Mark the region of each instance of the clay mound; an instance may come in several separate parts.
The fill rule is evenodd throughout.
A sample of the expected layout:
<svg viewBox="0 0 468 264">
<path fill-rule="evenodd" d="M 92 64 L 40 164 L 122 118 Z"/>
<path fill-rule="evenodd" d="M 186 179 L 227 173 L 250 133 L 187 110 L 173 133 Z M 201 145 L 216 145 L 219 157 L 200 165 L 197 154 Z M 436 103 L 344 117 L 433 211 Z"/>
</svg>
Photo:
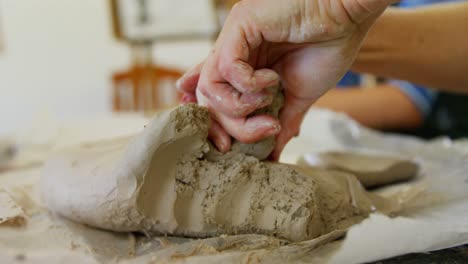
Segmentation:
<svg viewBox="0 0 468 264">
<path fill-rule="evenodd" d="M 215 152 L 208 141 L 209 115 L 207 109 L 194 105 L 184 105 L 159 115 L 145 128 L 141 134 L 130 141 L 111 141 L 90 146 L 79 146 L 61 151 L 46 163 L 41 185 L 44 204 L 52 211 L 77 222 L 114 231 L 137 231 L 149 234 L 166 234 L 199 237 L 217 236 L 223 234 L 266 234 L 293 241 L 309 240 L 337 229 L 345 228 L 365 218 L 369 213 L 378 209 L 382 199 L 366 192 L 352 174 L 330 170 L 315 170 L 303 169 L 289 165 L 262 161 L 245 153 L 233 151 L 224 155 Z"/>
</svg>

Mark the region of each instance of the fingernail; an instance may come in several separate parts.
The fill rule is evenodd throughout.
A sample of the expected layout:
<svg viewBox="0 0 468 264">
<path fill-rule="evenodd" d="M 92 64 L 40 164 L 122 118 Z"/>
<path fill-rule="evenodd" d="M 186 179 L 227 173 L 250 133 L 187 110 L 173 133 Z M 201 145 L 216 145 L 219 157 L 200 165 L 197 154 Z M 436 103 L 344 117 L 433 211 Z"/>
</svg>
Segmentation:
<svg viewBox="0 0 468 264">
<path fill-rule="evenodd" d="M 256 78 L 258 83 L 259 82 L 265 87 L 257 87 L 258 89 L 262 89 L 274 86 L 275 85 L 279 82 L 279 77 L 277 73 L 269 71 L 265 71 L 267 72 L 261 72 Z"/>
<path fill-rule="evenodd" d="M 266 135 L 269 136 L 277 135 L 281 130 L 281 126 L 279 125 L 274 125 L 266 131 Z"/>
<path fill-rule="evenodd" d="M 218 147 L 220 152 L 225 153 L 229 151 L 227 150 L 229 150 L 227 146 L 221 143 L 220 144 Z"/>
<path fill-rule="evenodd" d="M 264 81 L 268 83 L 275 82 L 278 80 L 279 80 L 278 74 L 274 72 L 269 71 L 265 73 L 263 77 L 264 77 Z"/>
<path fill-rule="evenodd" d="M 263 96 L 262 98 L 261 96 L 257 102 L 257 107 L 263 107 L 267 106 L 271 104 L 273 100 L 272 101 L 272 96 Z"/>
</svg>

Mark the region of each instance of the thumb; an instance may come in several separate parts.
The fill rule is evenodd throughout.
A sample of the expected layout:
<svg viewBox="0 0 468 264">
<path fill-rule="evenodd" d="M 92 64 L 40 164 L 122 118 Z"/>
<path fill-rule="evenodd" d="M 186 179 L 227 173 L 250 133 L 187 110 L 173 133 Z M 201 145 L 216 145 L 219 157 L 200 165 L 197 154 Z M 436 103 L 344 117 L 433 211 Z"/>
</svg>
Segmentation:
<svg viewBox="0 0 468 264">
<path fill-rule="evenodd" d="M 276 145 L 271 157 L 273 160 L 278 161 L 283 150 L 286 145 L 291 139 L 299 134 L 301 124 L 305 115 L 309 109 L 313 102 L 313 100 L 300 98 L 294 96 L 286 93 L 285 96 L 285 101 L 283 109 L 282 109 L 279 117 L 281 126 L 281 130 L 276 139 Z"/>
</svg>

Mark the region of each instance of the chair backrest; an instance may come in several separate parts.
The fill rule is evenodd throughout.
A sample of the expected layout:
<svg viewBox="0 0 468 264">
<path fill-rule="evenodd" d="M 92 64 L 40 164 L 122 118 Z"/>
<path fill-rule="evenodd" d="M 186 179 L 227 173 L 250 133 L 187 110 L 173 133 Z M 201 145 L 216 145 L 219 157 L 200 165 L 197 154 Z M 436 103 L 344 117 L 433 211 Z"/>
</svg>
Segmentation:
<svg viewBox="0 0 468 264">
<path fill-rule="evenodd" d="M 132 55 L 135 60 L 131 69 L 113 74 L 113 107 L 115 111 L 153 111 L 173 106 L 177 104 L 180 96 L 175 89 L 175 81 L 183 74 L 179 70 L 153 64 L 152 59 L 152 44 L 162 41 L 173 41 L 183 39 L 206 38 L 214 39 L 218 32 L 223 22 L 222 12 L 228 13 L 237 0 L 110 0 L 114 34 L 116 38 L 129 44 L 132 49 Z"/>
<path fill-rule="evenodd" d="M 113 91 L 113 105 L 114 111 L 139 111 L 148 112 L 155 111 L 175 106 L 179 101 L 180 95 L 175 88 L 175 81 L 182 76 L 182 72 L 176 69 L 166 67 L 156 66 L 151 64 L 144 66 L 134 65 L 129 71 L 121 72 L 114 74 L 113 79 L 114 90 Z"/>
</svg>

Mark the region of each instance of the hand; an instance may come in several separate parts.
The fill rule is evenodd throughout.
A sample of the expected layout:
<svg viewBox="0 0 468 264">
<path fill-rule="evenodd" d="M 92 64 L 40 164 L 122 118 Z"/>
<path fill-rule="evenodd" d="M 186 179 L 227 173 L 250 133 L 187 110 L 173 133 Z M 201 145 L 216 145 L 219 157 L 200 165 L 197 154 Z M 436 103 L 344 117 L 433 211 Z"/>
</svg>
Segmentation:
<svg viewBox="0 0 468 264">
<path fill-rule="evenodd" d="M 337 83 L 351 65 L 366 34 L 373 22 L 392 0 L 244 0 L 236 4 L 228 17 L 212 52 L 205 61 L 186 73 L 178 82 L 178 88 L 185 93 L 184 100 L 188 102 L 195 102 L 208 107 L 214 121 L 210 131 L 210 137 L 219 150 L 224 152 L 230 149 L 231 135 L 239 141 L 246 143 L 254 142 L 269 136 L 276 135 L 277 143 L 271 158 L 277 160 L 286 143 L 293 137 L 297 135 L 303 118 L 308 109 L 320 96 Z M 276 84 L 280 82 L 285 94 L 285 103 L 278 120 L 270 116 L 264 115 L 249 116 L 250 113 L 271 103 L 273 98 L 265 88 Z"/>
</svg>

